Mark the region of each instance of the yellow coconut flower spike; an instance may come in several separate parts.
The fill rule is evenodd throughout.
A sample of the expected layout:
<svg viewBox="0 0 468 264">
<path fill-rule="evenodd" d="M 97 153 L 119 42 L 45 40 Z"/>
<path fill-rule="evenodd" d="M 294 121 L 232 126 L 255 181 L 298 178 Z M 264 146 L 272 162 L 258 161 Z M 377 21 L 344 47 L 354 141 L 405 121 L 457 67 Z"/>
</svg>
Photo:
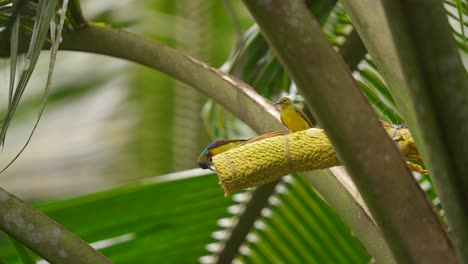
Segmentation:
<svg viewBox="0 0 468 264">
<path fill-rule="evenodd" d="M 274 181 L 285 175 L 295 172 L 307 171 L 327 168 L 335 166 L 341 165 L 331 144 L 328 138 L 322 129 L 312 128 L 306 130 L 280 135 L 269 137 L 249 143 L 245 143 L 218 155 L 213 156 L 213 163 L 215 167 L 222 187 L 227 195 L 234 191 L 246 188 L 259 186 Z M 394 132 L 395 126 L 384 126 L 390 136 L 392 136 L 397 145 L 408 160 L 417 162 L 421 160 L 410 133 L 406 128 L 397 128 Z M 428 173 L 423 168 L 416 164 L 408 162 L 410 169 L 423 173 Z"/>
</svg>

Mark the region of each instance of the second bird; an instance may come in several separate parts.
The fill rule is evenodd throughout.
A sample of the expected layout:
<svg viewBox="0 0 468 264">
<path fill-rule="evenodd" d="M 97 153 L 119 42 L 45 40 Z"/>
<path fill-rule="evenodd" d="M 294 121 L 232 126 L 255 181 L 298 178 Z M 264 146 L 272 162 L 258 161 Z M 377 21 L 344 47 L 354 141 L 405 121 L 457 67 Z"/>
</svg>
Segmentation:
<svg viewBox="0 0 468 264">
<path fill-rule="evenodd" d="M 303 111 L 296 106 L 294 104 L 290 98 L 286 97 L 283 97 L 277 101 L 274 105 L 280 105 L 281 109 L 280 116 L 282 122 L 287 128 L 293 132 L 304 130 L 308 129 L 313 127 L 312 123 L 309 118 L 305 115 Z"/>
</svg>

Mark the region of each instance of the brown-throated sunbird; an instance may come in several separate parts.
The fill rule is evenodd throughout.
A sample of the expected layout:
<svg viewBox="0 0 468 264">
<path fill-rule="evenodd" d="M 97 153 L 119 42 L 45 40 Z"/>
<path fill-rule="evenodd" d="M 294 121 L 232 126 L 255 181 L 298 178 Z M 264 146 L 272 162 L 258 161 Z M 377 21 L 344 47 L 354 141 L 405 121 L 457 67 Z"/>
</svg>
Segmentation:
<svg viewBox="0 0 468 264">
<path fill-rule="evenodd" d="M 293 104 L 292 100 L 287 97 L 283 97 L 277 101 L 274 105 L 280 105 L 281 109 L 280 118 L 283 124 L 290 130 L 294 132 L 305 130 L 313 127 L 313 125 L 309 118 L 305 115 L 303 111 Z"/>
<path fill-rule="evenodd" d="M 198 159 L 198 164 L 200 168 L 213 170 L 211 167 L 212 161 L 212 157 L 233 148 L 249 143 L 253 142 L 270 137 L 289 134 L 291 132 L 287 130 L 277 131 L 268 133 L 261 135 L 248 139 L 219 140 L 215 141 L 208 145 L 200 155 Z"/>
<path fill-rule="evenodd" d="M 213 156 L 219 154 L 247 141 L 248 140 L 239 139 L 235 139 L 233 140 L 218 140 L 213 142 L 208 145 L 200 155 L 198 159 L 198 164 L 200 168 L 214 170 L 211 168 L 211 164 L 212 158 Z"/>
</svg>

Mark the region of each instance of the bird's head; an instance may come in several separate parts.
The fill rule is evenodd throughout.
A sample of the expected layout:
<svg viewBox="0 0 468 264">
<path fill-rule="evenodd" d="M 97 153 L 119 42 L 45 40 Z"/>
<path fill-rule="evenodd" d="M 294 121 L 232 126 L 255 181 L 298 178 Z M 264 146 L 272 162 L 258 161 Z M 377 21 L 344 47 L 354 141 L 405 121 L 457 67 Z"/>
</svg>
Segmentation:
<svg viewBox="0 0 468 264">
<path fill-rule="evenodd" d="M 200 155 L 197 162 L 200 168 L 204 169 L 208 169 L 213 170 L 211 167 L 212 158 L 212 154 L 209 151 L 209 147 L 211 146 L 208 146 Z"/>
<path fill-rule="evenodd" d="M 283 109 L 284 109 L 288 107 L 293 104 L 291 99 L 288 97 L 283 97 L 279 99 L 275 104 L 276 105 L 280 105 L 282 110 Z"/>
<path fill-rule="evenodd" d="M 212 158 L 213 156 L 224 152 L 228 150 L 245 142 L 247 140 L 241 139 L 232 139 L 228 140 L 220 140 L 214 141 L 206 147 L 202 153 L 200 155 L 198 159 L 198 164 L 200 168 L 205 169 L 209 169 L 214 171 L 212 167 Z"/>
</svg>

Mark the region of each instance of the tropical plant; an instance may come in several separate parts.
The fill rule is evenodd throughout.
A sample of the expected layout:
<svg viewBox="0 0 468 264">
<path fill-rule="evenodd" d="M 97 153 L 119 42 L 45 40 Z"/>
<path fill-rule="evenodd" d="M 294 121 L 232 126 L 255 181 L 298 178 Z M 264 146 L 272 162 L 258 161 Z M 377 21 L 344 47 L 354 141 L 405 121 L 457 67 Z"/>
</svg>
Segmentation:
<svg viewBox="0 0 468 264">
<path fill-rule="evenodd" d="M 224 1 L 225 17 L 230 17 L 236 30 L 229 38 L 237 38 L 230 56 L 219 70 L 186 54 L 202 57 L 206 43 L 202 31 L 186 40 L 173 46 L 172 39 L 160 37 L 166 44 L 117 27 L 132 27 L 139 16 L 115 22 L 106 11 L 95 19 L 113 24 L 85 21 L 79 1 L 14 0 L 0 2 L 0 56 L 9 58 L 9 87 L 0 139 L 3 144 L 8 141 L 9 124 L 30 104 L 41 106 L 34 130 L 22 149 L 26 147 L 43 112 L 47 99 L 61 98 L 69 93 L 49 92 L 57 54 L 64 50 L 100 54 L 140 64 L 152 69 L 126 69 L 134 72 L 132 100 L 142 103 L 142 113 L 147 113 L 136 126 L 139 143 L 127 145 L 129 159 L 139 160 L 136 166 L 122 164 L 122 157 L 112 164 L 132 173 L 136 171 L 144 176 L 188 168 L 207 141 L 203 123 L 211 137 L 251 136 L 252 130 L 260 134 L 282 129 L 277 113 L 270 101 L 285 93 L 303 103 L 307 111 L 326 132 L 346 170 L 341 168 L 295 173 L 274 182 L 224 198 L 214 173 L 194 169 L 148 178 L 105 191 L 44 203 L 34 203 L 34 208 L 5 190 L 0 188 L 0 227 L 6 234 L 0 245 L 0 254 L 5 262 L 33 263 L 41 258 L 53 263 L 164 262 L 241 263 L 325 263 L 366 263 L 373 259 L 379 263 L 468 263 L 468 180 L 468 142 L 464 139 L 468 134 L 468 81 L 461 57 L 466 59 L 465 17 L 468 5 L 462 1 L 355 1 L 243 0 L 254 20 L 239 18 L 240 8 L 237 2 Z M 379 119 L 394 123 L 406 122 L 413 135 L 430 176 L 410 173 L 403 157 L 382 128 Z M 43 100 L 35 97 L 20 104 L 42 49 L 50 49 L 50 64 Z M 211 1 L 182 1 L 178 3 L 161 1 L 151 7 L 171 10 L 200 24 L 207 15 L 200 7 Z M 160 123 L 151 133 L 167 135 L 156 140 L 141 129 L 142 123 L 152 121 Z M 168 80 L 153 76 L 154 69 L 188 85 L 173 88 Z M 194 88 L 211 99 L 203 105 L 202 97 L 187 86 Z M 110 74 L 99 78 L 94 85 L 114 76 Z M 161 88 L 148 88 L 158 82 Z"/>
</svg>

